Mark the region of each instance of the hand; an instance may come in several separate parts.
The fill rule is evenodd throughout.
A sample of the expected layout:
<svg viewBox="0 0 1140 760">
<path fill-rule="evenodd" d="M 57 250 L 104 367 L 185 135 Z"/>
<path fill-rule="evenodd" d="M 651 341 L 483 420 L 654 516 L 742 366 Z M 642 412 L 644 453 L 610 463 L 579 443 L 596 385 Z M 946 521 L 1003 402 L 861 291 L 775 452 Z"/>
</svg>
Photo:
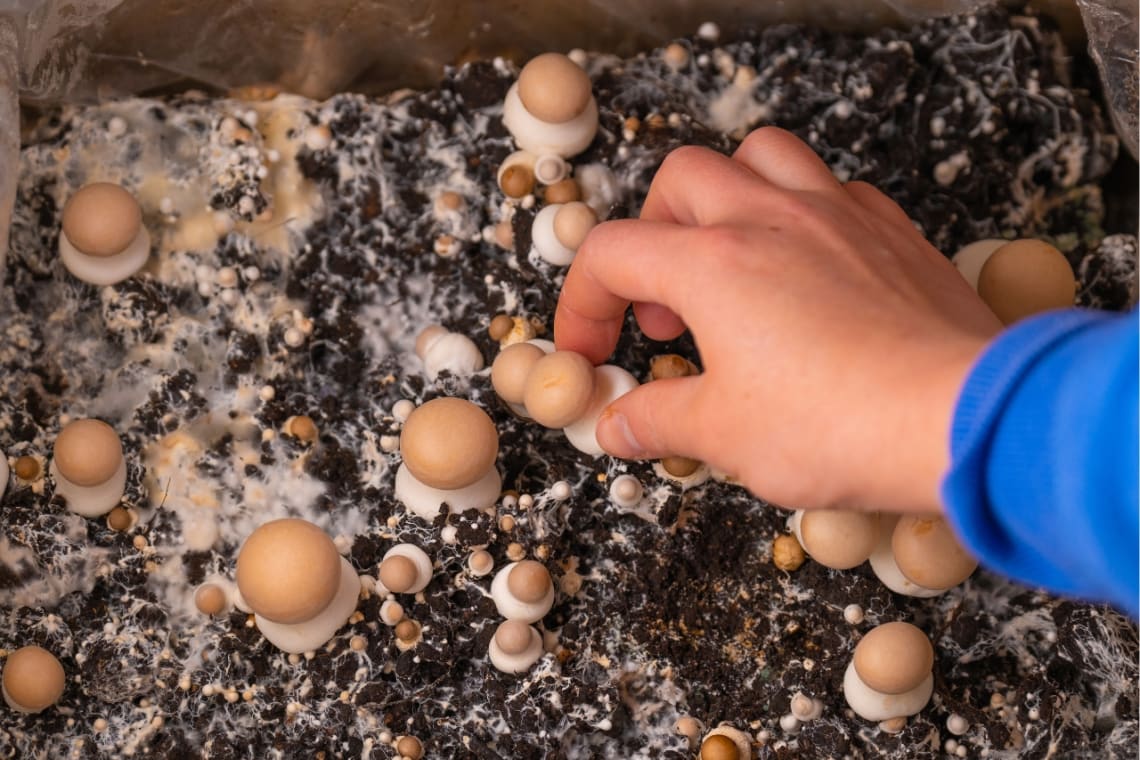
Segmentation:
<svg viewBox="0 0 1140 760">
<path fill-rule="evenodd" d="M 670 153 L 654 179 L 639 219 L 607 222 L 592 230 L 568 271 L 555 316 L 555 343 L 600 363 L 613 351 L 631 302 L 641 329 L 653 340 L 669 340 L 691 329 L 705 370 L 700 376 L 651 382 L 615 401 L 600 420 L 596 436 L 605 450 L 622 458 L 693 457 L 722 470 L 764 499 L 789 507 L 850 507 L 899 511 L 940 511 L 939 483 L 949 461 L 950 425 L 958 393 L 975 358 L 1002 326 L 948 261 L 921 236 L 899 206 L 866 182 L 839 183 L 815 153 L 790 133 L 767 126 L 752 133 L 731 158 L 701 148 L 685 147 Z"/>
</svg>

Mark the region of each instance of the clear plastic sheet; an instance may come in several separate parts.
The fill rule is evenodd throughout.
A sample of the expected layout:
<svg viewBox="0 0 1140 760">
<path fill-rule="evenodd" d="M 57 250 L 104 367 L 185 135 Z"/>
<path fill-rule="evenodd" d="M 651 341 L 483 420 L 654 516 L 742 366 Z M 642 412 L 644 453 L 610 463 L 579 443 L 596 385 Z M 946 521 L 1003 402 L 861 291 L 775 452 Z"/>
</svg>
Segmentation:
<svg viewBox="0 0 1140 760">
<path fill-rule="evenodd" d="M 705 20 L 727 25 L 806 21 L 832 27 L 863 29 L 977 9 L 993 0 L 778 0 L 741 6 L 732 0 L 695 3 L 685 0 L 560 3 L 549 0 L 412 0 L 198 0 L 0 0 L 0 272 L 14 196 L 19 103 L 79 102 L 175 87 L 197 86 L 223 91 L 252 86 L 286 90 L 319 99 L 346 89 L 372 93 L 433 84 L 443 64 L 489 55 L 524 55 L 548 49 L 583 47 L 626 54 L 693 31 Z M 1088 29 L 1092 53 L 1101 71 L 1114 123 L 1134 156 L 1137 152 L 1137 6 L 1135 0 L 1076 0 Z M 1037 5 L 1064 21 L 1074 17 L 1072 0 L 1038 0 Z"/>
</svg>

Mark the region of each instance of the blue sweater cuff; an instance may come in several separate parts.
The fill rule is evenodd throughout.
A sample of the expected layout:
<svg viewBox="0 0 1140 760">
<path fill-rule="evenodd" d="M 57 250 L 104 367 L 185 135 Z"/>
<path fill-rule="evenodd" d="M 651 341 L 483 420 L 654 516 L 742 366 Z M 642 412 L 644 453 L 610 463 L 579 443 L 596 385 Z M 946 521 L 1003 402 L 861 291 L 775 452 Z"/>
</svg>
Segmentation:
<svg viewBox="0 0 1140 760">
<path fill-rule="evenodd" d="M 948 518 L 967 547 L 987 566 L 1013 578 L 1062 593 L 1115 602 L 1135 616 L 1140 608 L 1137 503 L 1137 316 L 1067 309 L 1031 318 L 1008 329 L 990 345 L 975 364 L 959 396 L 952 428 L 951 465 L 941 488 Z"/>
</svg>

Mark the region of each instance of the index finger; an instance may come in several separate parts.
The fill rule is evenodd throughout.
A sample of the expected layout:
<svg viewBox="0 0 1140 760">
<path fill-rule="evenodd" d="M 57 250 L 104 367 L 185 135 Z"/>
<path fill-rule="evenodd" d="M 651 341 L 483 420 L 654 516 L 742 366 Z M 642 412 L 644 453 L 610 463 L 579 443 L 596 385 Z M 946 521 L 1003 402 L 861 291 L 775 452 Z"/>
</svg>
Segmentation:
<svg viewBox="0 0 1140 760">
<path fill-rule="evenodd" d="M 580 352 L 596 364 L 605 360 L 616 346 L 628 307 L 635 301 L 659 304 L 682 316 L 684 310 L 684 298 L 698 257 L 689 244 L 696 228 L 642 220 L 617 220 L 600 224 L 592 230 L 579 250 L 566 276 L 556 309 L 554 323 L 555 343 L 559 349 Z"/>
</svg>

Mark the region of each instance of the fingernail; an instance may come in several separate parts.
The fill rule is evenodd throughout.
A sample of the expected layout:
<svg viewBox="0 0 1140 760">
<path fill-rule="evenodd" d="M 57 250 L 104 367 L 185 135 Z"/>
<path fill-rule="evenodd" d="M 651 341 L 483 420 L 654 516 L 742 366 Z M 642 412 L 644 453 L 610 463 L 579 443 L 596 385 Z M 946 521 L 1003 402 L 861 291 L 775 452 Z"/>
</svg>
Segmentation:
<svg viewBox="0 0 1140 760">
<path fill-rule="evenodd" d="M 607 410 L 600 416 L 596 429 L 596 436 L 599 444 L 610 454 L 616 457 L 628 459 L 647 458 L 648 453 L 636 438 L 625 415 L 611 410 Z"/>
</svg>

